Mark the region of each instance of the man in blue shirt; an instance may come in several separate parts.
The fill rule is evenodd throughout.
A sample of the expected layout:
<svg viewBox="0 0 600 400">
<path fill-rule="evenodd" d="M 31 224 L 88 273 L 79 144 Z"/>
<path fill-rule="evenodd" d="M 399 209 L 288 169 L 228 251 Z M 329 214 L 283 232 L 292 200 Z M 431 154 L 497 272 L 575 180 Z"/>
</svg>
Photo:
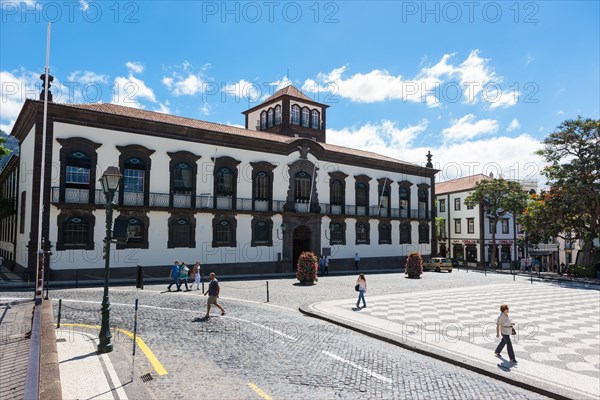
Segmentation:
<svg viewBox="0 0 600 400">
<path fill-rule="evenodd" d="M 176 285 L 177 291 L 181 291 L 180 286 L 181 285 L 179 277 L 179 262 L 180 261 L 176 260 L 171 268 L 170 275 L 171 282 L 170 283 L 167 288 L 169 292 L 170 290 L 171 292 L 171 287 L 174 283 Z"/>
<path fill-rule="evenodd" d="M 208 319 L 212 303 L 221 310 L 221 315 L 225 315 L 225 311 L 217 302 L 220 292 L 220 287 L 217 279 L 214 272 L 211 272 L 209 276 L 210 281 L 208 289 L 204 294 L 206 296 L 208 293 L 207 308 L 207 312 L 203 319 Z"/>
</svg>

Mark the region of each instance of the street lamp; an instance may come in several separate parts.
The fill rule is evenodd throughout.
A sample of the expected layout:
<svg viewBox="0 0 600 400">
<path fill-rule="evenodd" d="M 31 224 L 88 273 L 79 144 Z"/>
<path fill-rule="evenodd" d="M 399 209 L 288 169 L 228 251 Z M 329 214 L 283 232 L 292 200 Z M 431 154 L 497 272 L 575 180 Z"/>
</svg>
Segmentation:
<svg viewBox="0 0 600 400">
<path fill-rule="evenodd" d="M 283 238 L 287 229 L 287 225 L 286 223 L 282 223 L 280 226 L 282 234 L 280 236 L 279 232 L 279 228 L 277 231 L 277 236 L 279 240 L 283 240 Z"/>
<path fill-rule="evenodd" d="M 96 350 L 100 353 L 110 353 L 113 349 L 112 336 L 110 332 L 110 305 L 108 289 L 109 281 L 110 248 L 112 233 L 112 225 L 113 203 L 114 196 L 122 177 L 118 167 L 110 166 L 105 171 L 100 180 L 105 197 L 106 219 L 106 236 L 104 240 L 105 273 L 104 278 L 104 291 L 101 311 L 102 317 L 101 329 L 99 335 L 99 343 Z"/>
</svg>

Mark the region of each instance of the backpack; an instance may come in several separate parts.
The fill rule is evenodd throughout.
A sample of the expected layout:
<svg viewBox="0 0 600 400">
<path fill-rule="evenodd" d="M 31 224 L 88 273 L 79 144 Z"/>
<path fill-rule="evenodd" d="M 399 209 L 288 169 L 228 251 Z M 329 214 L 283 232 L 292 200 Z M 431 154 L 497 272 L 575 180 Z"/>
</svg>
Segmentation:
<svg viewBox="0 0 600 400">
<path fill-rule="evenodd" d="M 189 268 L 185 265 L 181 265 L 179 269 L 179 275 L 181 279 L 188 278 L 188 276 Z"/>
</svg>

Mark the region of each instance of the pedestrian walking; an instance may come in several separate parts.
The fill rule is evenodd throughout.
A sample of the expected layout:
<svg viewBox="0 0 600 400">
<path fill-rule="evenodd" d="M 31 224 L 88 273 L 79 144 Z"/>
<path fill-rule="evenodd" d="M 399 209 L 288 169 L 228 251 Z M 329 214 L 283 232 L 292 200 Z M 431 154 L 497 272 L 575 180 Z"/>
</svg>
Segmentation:
<svg viewBox="0 0 600 400">
<path fill-rule="evenodd" d="M 325 255 L 324 268 L 323 275 L 328 275 L 329 273 L 329 258 L 326 256 Z"/>
<path fill-rule="evenodd" d="M 500 307 L 500 314 L 497 319 L 497 324 L 496 328 L 497 338 L 499 338 L 501 334 L 502 338 L 495 350 L 495 357 L 501 357 L 500 354 L 506 344 L 509 357 L 512 363 L 517 364 L 511 340 L 510 338 L 511 334 L 516 334 L 513 327 L 514 323 L 510 319 L 508 315 L 509 313 L 509 306 L 503 303 Z"/>
<path fill-rule="evenodd" d="M 360 304 L 361 299 L 363 303 L 363 308 L 366 308 L 365 293 L 366 293 L 367 285 L 366 279 L 364 275 L 365 274 L 360 274 L 356 282 L 356 285 L 358 285 L 359 293 L 357 301 L 356 308 L 360 308 L 359 304 Z"/>
<path fill-rule="evenodd" d="M 560 262 L 562 263 L 560 264 L 558 273 L 559 275 L 563 275 L 564 271 L 565 271 L 565 267 L 566 267 L 564 262 Z"/>
<path fill-rule="evenodd" d="M 355 253 L 354 262 L 355 266 L 355 270 L 358 270 L 359 267 L 360 257 L 358 253 Z"/>
<path fill-rule="evenodd" d="M 323 275 L 324 271 L 325 259 L 322 255 L 321 258 L 319 260 L 319 275 Z"/>
<path fill-rule="evenodd" d="M 189 269 L 185 263 L 186 262 L 182 262 L 180 266 L 179 273 L 179 277 L 180 281 L 179 286 L 181 287 L 182 282 L 185 285 L 186 291 L 190 291 L 187 280 L 188 280 L 189 274 Z"/>
<path fill-rule="evenodd" d="M 225 315 L 225 310 L 216 302 L 220 294 L 220 288 L 218 280 L 217 280 L 214 272 L 209 273 L 209 279 L 210 281 L 208 289 L 204 294 L 206 296 L 208 293 L 207 308 L 207 312 L 203 319 L 208 319 L 210 315 L 209 315 L 211 307 L 213 304 L 221 310 L 221 316 Z"/>
<path fill-rule="evenodd" d="M 177 289 L 177 291 L 181 291 L 180 287 L 179 276 L 179 261 L 175 260 L 174 264 L 171 268 L 170 273 L 170 277 L 171 281 L 167 288 L 169 292 L 170 291 L 173 284 L 175 284 Z"/>
<path fill-rule="evenodd" d="M 191 285 L 192 290 L 195 283 L 197 287 L 196 291 L 200 289 L 201 281 L 201 266 L 199 261 L 196 261 L 195 264 L 192 269 L 191 277 L 193 281 Z"/>
</svg>

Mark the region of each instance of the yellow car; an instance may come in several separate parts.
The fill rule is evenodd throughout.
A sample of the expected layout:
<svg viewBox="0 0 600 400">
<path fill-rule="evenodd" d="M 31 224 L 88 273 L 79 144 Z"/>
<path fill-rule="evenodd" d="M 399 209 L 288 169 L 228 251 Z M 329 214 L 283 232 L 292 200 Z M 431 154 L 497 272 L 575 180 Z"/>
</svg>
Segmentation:
<svg viewBox="0 0 600 400">
<path fill-rule="evenodd" d="M 451 273 L 453 268 L 451 259 L 447 258 L 437 257 L 433 257 L 428 261 L 423 263 L 423 270 L 434 270 L 438 272 L 445 270 Z"/>
</svg>

